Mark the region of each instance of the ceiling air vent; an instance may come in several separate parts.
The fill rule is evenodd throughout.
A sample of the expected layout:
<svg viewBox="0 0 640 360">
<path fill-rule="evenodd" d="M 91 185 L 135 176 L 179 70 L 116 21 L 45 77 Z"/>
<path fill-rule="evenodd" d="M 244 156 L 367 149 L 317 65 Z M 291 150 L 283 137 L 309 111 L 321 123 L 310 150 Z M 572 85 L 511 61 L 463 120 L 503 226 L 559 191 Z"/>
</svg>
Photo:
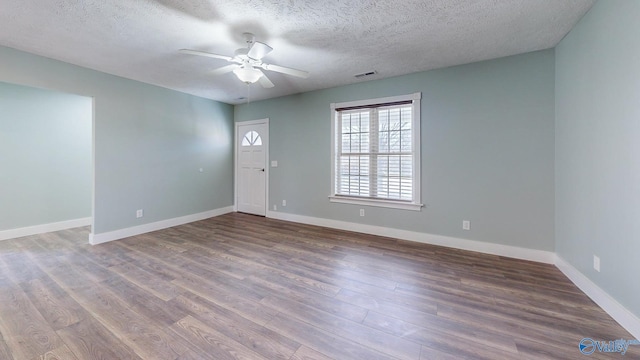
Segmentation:
<svg viewBox="0 0 640 360">
<path fill-rule="evenodd" d="M 374 71 L 370 71 L 354 75 L 354 77 L 359 79 L 371 76 L 377 74 L 377 71 L 373 70 Z"/>
</svg>

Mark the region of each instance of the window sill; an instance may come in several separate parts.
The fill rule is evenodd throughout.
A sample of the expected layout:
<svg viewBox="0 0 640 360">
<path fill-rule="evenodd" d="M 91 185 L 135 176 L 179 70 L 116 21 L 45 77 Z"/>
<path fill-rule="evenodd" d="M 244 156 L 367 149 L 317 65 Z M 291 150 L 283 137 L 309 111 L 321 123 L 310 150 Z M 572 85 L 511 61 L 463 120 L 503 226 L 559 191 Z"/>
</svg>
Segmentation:
<svg viewBox="0 0 640 360">
<path fill-rule="evenodd" d="M 397 209 L 415 211 L 421 211 L 421 209 L 424 205 L 423 204 L 403 202 L 399 201 L 387 200 L 360 198 L 338 196 L 333 195 L 328 197 L 330 202 L 350 204 L 359 205 L 363 205 Z"/>
</svg>

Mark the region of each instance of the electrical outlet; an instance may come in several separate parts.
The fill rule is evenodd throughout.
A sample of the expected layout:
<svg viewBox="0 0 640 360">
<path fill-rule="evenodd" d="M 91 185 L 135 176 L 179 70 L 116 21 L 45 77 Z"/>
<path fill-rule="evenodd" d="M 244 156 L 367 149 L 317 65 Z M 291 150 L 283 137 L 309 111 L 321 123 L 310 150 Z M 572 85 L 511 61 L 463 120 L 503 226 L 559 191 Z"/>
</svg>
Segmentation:
<svg viewBox="0 0 640 360">
<path fill-rule="evenodd" d="M 271 167 L 278 167 L 278 161 L 276 160 L 272 160 L 271 163 Z"/>
<path fill-rule="evenodd" d="M 202 173 L 204 172 L 204 169 L 203 168 L 199 168 L 199 172 Z"/>
<path fill-rule="evenodd" d="M 140 209 L 136 211 L 136 218 L 142 218 L 143 216 L 143 209 Z"/>
<path fill-rule="evenodd" d="M 598 272 L 600 272 L 600 258 L 598 256 L 594 255 L 593 258 L 593 265 L 594 269 Z"/>
<path fill-rule="evenodd" d="M 463 230 L 470 230 L 470 221 L 467 220 L 463 220 L 462 226 Z"/>
<path fill-rule="evenodd" d="M 286 207 L 287 203 L 286 204 L 286 200 L 282 200 L 282 206 L 285 207 Z"/>
<path fill-rule="evenodd" d="M 275 203 L 273 206 L 273 210 L 276 211 L 277 211 L 277 206 Z"/>
<path fill-rule="evenodd" d="M 360 209 L 360 216 L 363 217 L 365 216 L 365 211 L 364 209 Z"/>
</svg>

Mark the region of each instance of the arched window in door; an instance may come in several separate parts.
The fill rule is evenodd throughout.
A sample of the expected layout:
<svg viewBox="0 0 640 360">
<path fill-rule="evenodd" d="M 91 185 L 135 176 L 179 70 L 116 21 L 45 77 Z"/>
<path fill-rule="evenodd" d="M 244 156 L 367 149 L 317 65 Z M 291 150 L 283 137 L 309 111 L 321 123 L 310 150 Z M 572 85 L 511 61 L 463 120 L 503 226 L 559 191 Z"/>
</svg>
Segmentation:
<svg viewBox="0 0 640 360">
<path fill-rule="evenodd" d="M 260 135 L 255 131 L 249 131 L 243 137 L 241 145 L 244 146 L 260 146 L 262 145 L 262 141 Z"/>
</svg>

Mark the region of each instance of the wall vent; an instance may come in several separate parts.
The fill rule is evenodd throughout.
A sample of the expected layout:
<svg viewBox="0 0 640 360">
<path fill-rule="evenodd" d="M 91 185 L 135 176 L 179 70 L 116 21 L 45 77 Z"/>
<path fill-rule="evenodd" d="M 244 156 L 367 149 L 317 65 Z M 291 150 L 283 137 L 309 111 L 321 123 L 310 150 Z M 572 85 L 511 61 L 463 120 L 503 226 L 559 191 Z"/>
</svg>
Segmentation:
<svg viewBox="0 0 640 360">
<path fill-rule="evenodd" d="M 362 78 L 370 76 L 377 74 L 377 71 L 373 70 L 374 71 L 370 71 L 354 75 L 355 78 Z"/>
</svg>

